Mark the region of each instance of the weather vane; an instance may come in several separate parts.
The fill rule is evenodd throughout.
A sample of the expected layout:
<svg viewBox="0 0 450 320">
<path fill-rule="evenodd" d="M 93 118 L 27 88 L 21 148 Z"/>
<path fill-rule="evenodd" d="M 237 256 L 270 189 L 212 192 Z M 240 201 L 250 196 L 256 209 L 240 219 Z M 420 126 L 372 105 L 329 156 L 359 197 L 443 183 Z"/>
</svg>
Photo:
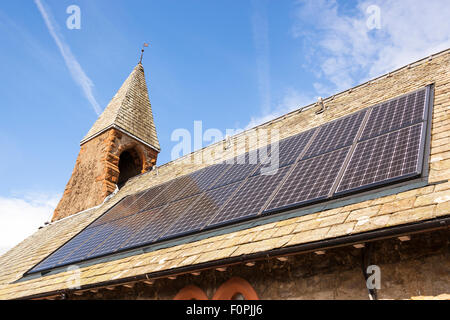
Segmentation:
<svg viewBox="0 0 450 320">
<path fill-rule="evenodd" d="M 148 47 L 149 45 L 149 43 L 144 43 L 142 48 L 141 51 L 140 62 L 138 63 L 142 63 L 143 55 L 145 47 Z"/>
</svg>

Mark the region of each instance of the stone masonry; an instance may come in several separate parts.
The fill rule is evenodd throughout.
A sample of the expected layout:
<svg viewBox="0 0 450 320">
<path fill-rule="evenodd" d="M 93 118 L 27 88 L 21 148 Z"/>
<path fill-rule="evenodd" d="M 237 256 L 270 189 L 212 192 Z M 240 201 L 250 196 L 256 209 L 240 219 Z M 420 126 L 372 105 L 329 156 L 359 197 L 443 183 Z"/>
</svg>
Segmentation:
<svg viewBox="0 0 450 320">
<path fill-rule="evenodd" d="M 156 163 L 158 153 L 153 149 L 132 138 L 116 129 L 110 129 L 82 145 L 71 177 L 66 187 L 62 197 L 53 215 L 52 222 L 73 214 L 101 204 L 106 197 L 115 191 L 119 176 L 119 161 L 122 151 L 134 149 L 140 157 L 138 162 L 142 164 L 142 173 L 149 171 Z"/>
</svg>

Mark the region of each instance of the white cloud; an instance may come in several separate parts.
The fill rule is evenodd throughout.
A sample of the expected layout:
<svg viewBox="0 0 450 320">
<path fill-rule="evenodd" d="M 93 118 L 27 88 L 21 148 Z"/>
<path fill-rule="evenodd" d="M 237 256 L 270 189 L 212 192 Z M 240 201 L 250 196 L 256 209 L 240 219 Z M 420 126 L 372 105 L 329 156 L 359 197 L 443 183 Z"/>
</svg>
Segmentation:
<svg viewBox="0 0 450 320">
<path fill-rule="evenodd" d="M 350 8 L 335 0 L 298 0 L 295 13 L 296 21 L 293 28 L 293 37 L 301 40 L 304 45 L 303 67 L 310 69 L 316 78 L 312 83 L 317 96 L 328 96 L 408 64 L 422 58 L 450 47 L 450 7 L 447 0 L 431 0 L 427 1 L 417 0 L 360 0 L 355 8 Z M 261 107 L 262 115 L 251 119 L 246 128 L 250 128 L 315 101 L 313 94 L 306 94 L 290 89 L 279 103 L 273 108 Z M 366 12 L 367 8 L 374 5 L 380 8 L 380 29 L 369 29 L 367 22 L 373 12 Z M 270 104 L 270 81 L 260 77 L 258 90 L 269 92 L 267 100 Z M 268 43 L 263 36 L 267 26 L 260 22 L 258 28 L 253 27 L 254 35 L 259 34 L 261 44 Z M 268 72 L 259 71 L 259 75 L 268 75 Z M 254 30 L 261 30 L 256 34 Z M 264 48 L 264 44 L 258 47 Z"/>
<path fill-rule="evenodd" d="M 355 9 L 344 14 L 339 2 L 332 0 L 299 0 L 296 12 L 297 21 L 293 30 L 294 37 L 302 39 L 309 51 L 310 66 L 317 74 L 317 81 L 314 85 L 319 94 L 332 94 L 349 88 L 357 84 L 388 72 L 414 61 L 450 47 L 450 7 L 447 0 L 409 0 L 405 1 L 391 0 L 368 0 L 360 1 Z M 373 4 L 381 8 L 381 28 L 369 30 L 367 23 L 370 13 L 366 13 L 366 9 Z"/>
<path fill-rule="evenodd" d="M 35 232 L 47 221 L 49 221 L 60 197 L 60 194 L 49 194 L 32 192 L 20 196 L 7 198 L 5 197 L 0 197 L 0 255 L 4 253 Z"/>
<path fill-rule="evenodd" d="M 291 88 L 286 90 L 283 98 L 279 102 L 273 109 L 270 113 L 265 113 L 261 116 L 256 117 L 252 117 L 250 121 L 244 129 L 249 129 L 266 122 L 272 120 L 289 112 L 300 108 L 309 105 L 315 101 L 315 97 L 308 96 L 301 93 Z"/>
<path fill-rule="evenodd" d="M 277 103 L 272 103 L 270 73 L 270 53 L 269 26 L 267 8 L 268 4 L 266 0 L 252 0 L 252 27 L 253 41 L 256 52 L 256 65 L 258 88 L 260 98 L 261 108 L 260 106 L 261 115 L 252 117 L 243 130 L 249 129 L 278 117 L 293 110 L 297 109 L 313 101 L 313 98 L 305 95 L 295 90 L 288 88 L 285 93 L 283 98 Z"/>
<path fill-rule="evenodd" d="M 35 3 L 42 16 L 50 34 L 53 38 L 61 53 L 73 79 L 81 88 L 85 96 L 90 103 L 97 115 L 101 115 L 102 109 L 94 97 L 93 90 L 94 85 L 90 78 L 86 74 L 76 58 L 71 51 L 70 47 L 68 45 L 64 40 L 63 36 L 59 33 L 57 24 L 52 17 L 49 9 L 44 4 L 42 0 L 35 0 Z"/>
</svg>

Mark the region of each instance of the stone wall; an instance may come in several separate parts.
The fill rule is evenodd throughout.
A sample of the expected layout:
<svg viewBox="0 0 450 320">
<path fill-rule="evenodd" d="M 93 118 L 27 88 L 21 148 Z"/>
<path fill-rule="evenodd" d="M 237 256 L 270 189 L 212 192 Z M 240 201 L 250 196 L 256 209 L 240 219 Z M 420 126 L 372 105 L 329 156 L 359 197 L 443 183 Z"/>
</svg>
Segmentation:
<svg viewBox="0 0 450 320">
<path fill-rule="evenodd" d="M 71 295 L 68 299 L 173 299 L 179 291 L 185 287 L 194 285 L 202 290 L 209 299 L 213 298 L 218 288 L 232 278 L 237 277 L 244 279 L 253 287 L 260 299 L 369 299 L 366 283 L 362 270 L 362 258 L 363 250 L 348 246 L 330 250 L 320 255 L 313 252 L 289 256 L 287 261 L 280 261 L 275 258 L 259 261 L 252 267 L 241 264 L 230 267 L 223 272 L 214 269 L 205 271 L 198 275 L 183 275 L 174 280 L 168 278 L 157 280 L 151 285 L 137 282 L 133 287 L 117 287 L 113 290 L 101 289 L 96 293 L 86 292 L 81 296 Z M 415 296 L 436 296 L 450 291 L 450 278 L 449 229 L 411 236 L 411 241 L 401 241 L 396 238 L 373 242 L 370 264 L 379 266 L 381 271 L 381 289 L 377 291 L 378 299 L 409 299 Z"/>
<path fill-rule="evenodd" d="M 119 176 L 119 161 L 121 153 L 126 150 L 135 149 L 141 158 L 139 163 L 142 163 L 142 173 L 149 171 L 155 165 L 158 153 L 140 142 L 115 129 L 111 129 L 88 141 L 82 145 L 71 177 L 67 184 L 62 197 L 53 215 L 52 222 L 76 213 L 101 204 L 105 198 L 113 192 L 116 188 Z"/>
</svg>

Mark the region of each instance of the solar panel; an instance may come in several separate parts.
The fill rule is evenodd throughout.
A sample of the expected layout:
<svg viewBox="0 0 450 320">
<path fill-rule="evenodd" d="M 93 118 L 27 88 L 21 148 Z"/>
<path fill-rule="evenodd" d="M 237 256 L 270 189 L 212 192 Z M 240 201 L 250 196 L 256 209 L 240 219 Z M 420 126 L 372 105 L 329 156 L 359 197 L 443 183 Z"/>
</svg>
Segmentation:
<svg viewBox="0 0 450 320">
<path fill-rule="evenodd" d="M 164 205 L 179 198 L 179 194 L 191 183 L 191 177 L 188 175 L 186 175 L 175 179 L 171 184 L 150 203 L 141 210 L 146 210 L 152 208 L 159 207 Z"/>
<path fill-rule="evenodd" d="M 363 140 L 388 132 L 423 121 L 425 119 L 426 111 L 426 99 L 428 87 L 427 87 L 412 93 L 396 98 L 375 106 L 372 108 L 370 116 L 361 138 Z"/>
<path fill-rule="evenodd" d="M 278 152 L 279 158 L 279 167 L 283 167 L 291 164 L 295 162 L 302 153 L 316 130 L 317 129 L 313 129 L 301 133 L 294 136 L 289 137 L 280 141 L 279 144 L 279 148 Z M 276 152 L 272 149 L 271 157 L 275 156 Z"/>
<path fill-rule="evenodd" d="M 185 188 L 178 196 L 179 199 L 191 196 L 202 192 L 209 189 L 210 186 L 220 177 L 224 174 L 229 167 L 225 164 L 215 164 L 217 165 L 212 165 L 201 170 L 197 171 L 190 175 L 191 179 L 191 183 L 190 183 L 189 187 Z"/>
<path fill-rule="evenodd" d="M 112 233 L 110 237 L 89 254 L 88 258 L 105 255 L 106 254 L 115 252 L 121 248 L 132 236 L 139 232 L 145 227 L 146 223 L 150 220 L 152 215 L 157 215 L 157 210 L 151 210 L 131 215 L 111 223 L 112 229 L 111 231 Z"/>
<path fill-rule="evenodd" d="M 60 264 L 61 260 L 62 261 L 78 248 L 85 243 L 94 235 L 101 230 L 104 226 L 103 225 L 85 229 L 44 260 L 32 269 L 31 272 L 37 272 L 53 268 Z"/>
<path fill-rule="evenodd" d="M 328 123 L 323 125 L 319 128 L 319 131 L 305 155 L 302 159 L 308 158 L 347 146 L 351 145 L 353 143 L 360 128 L 367 110 L 363 110 L 340 119 Z"/>
<path fill-rule="evenodd" d="M 161 212 L 165 206 L 149 209 L 139 213 L 137 215 L 141 216 L 143 221 L 140 229 L 135 231 L 132 235 L 121 243 L 119 249 L 129 248 L 134 247 L 142 243 L 148 243 L 152 241 L 147 239 L 153 239 L 157 237 L 154 233 L 158 225 L 159 221 L 161 217 Z"/>
<path fill-rule="evenodd" d="M 159 207 L 173 200 L 181 199 L 202 192 L 218 178 L 219 178 L 228 167 L 224 164 L 213 165 L 177 179 L 173 185 L 172 181 L 165 183 L 128 197 L 124 201 L 119 203 L 116 208 L 114 208 L 95 222 L 96 225 L 115 220 L 122 217 L 132 215 L 150 208 Z"/>
<path fill-rule="evenodd" d="M 164 232 L 170 227 L 184 211 L 188 209 L 195 201 L 197 201 L 200 195 L 196 195 L 191 197 L 182 199 L 169 204 L 165 207 L 160 209 L 153 219 L 147 223 L 143 229 L 135 234 L 125 245 L 126 248 L 132 247 L 139 246 L 153 242 L 162 237 Z"/>
<path fill-rule="evenodd" d="M 240 181 L 244 179 L 253 173 L 258 167 L 257 165 L 249 164 L 239 164 L 231 165 L 232 164 L 228 165 L 228 169 L 227 171 L 222 178 L 213 185 L 213 188 L 217 188 L 222 186 Z"/>
<path fill-rule="evenodd" d="M 327 198 L 329 194 L 347 155 L 351 147 L 346 147 L 341 149 L 312 158 L 300 161 L 296 164 L 293 170 L 283 184 L 267 207 L 265 213 L 290 207 L 298 206 L 298 205 Z"/>
<path fill-rule="evenodd" d="M 212 220 L 208 227 L 243 219 L 258 215 L 262 211 L 263 207 L 284 177 L 290 167 L 284 167 L 269 175 L 262 175 L 262 174 L 248 178 L 235 194 L 231 200 L 218 213 Z"/>
<path fill-rule="evenodd" d="M 258 162 L 257 152 L 246 153 L 238 158 L 233 158 L 234 163 L 228 163 L 224 164 L 227 169 L 223 176 L 210 187 L 212 188 L 216 188 L 239 181 L 243 180 L 249 176 L 257 173 L 257 168 L 261 165 Z"/>
<path fill-rule="evenodd" d="M 424 136 L 423 132 L 424 128 L 424 124 L 418 124 L 367 140 L 358 143 L 336 192 L 339 193 L 358 190 L 362 187 L 366 188 L 381 183 L 386 183 L 398 179 L 403 179 L 421 173 L 421 158 L 420 154 Z"/>
<path fill-rule="evenodd" d="M 93 226 L 100 225 L 114 220 L 119 219 L 126 215 L 128 211 L 127 210 L 135 201 L 141 197 L 143 193 L 139 193 L 131 195 L 130 195 L 126 197 L 115 205 L 110 209 L 107 212 L 107 214 L 105 214 L 98 218 L 92 225 Z"/>
<path fill-rule="evenodd" d="M 89 238 L 89 240 L 84 243 L 63 260 L 58 263 L 61 265 L 71 264 L 73 263 L 84 260 L 89 258 L 90 253 L 110 237 L 114 233 L 115 229 L 112 223 L 106 224 Z"/>
<path fill-rule="evenodd" d="M 157 207 L 154 205 L 154 201 L 159 198 L 157 197 L 166 191 L 166 189 L 170 187 L 172 181 L 168 182 L 170 183 L 165 183 L 151 188 L 143 192 L 141 197 L 135 200 L 130 206 L 125 209 L 128 215 L 134 214 L 142 211 L 146 208 Z"/>
<path fill-rule="evenodd" d="M 241 182 L 234 183 L 205 192 L 194 206 L 183 214 L 170 229 L 167 233 L 167 236 L 172 236 L 201 230 L 212 217 L 219 211 L 222 206 L 230 197 L 240 184 Z"/>
</svg>

